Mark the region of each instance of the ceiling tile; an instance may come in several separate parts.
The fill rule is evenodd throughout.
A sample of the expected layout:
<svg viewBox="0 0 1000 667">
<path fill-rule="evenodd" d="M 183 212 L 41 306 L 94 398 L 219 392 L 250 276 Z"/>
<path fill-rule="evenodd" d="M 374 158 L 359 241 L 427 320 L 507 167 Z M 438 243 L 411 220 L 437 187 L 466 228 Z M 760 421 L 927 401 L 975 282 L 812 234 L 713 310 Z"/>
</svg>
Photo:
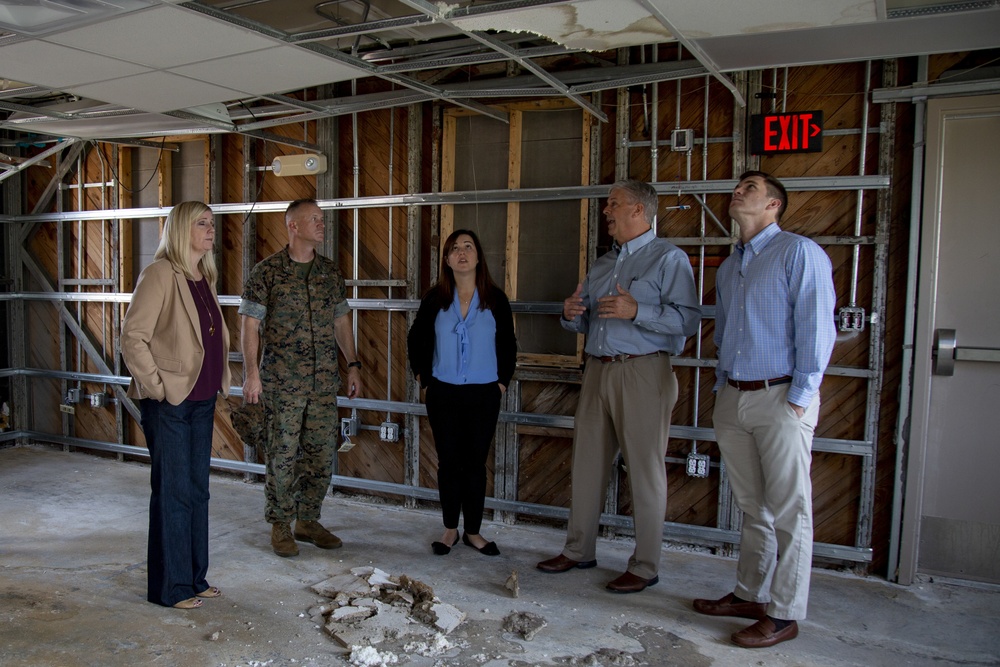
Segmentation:
<svg viewBox="0 0 1000 667">
<path fill-rule="evenodd" d="M 200 61 L 268 48 L 280 42 L 255 32 L 213 19 L 200 13 L 173 6 L 160 6 L 146 11 L 135 12 L 94 25 L 48 36 L 47 41 L 74 47 L 156 68 L 169 68 Z"/>
<path fill-rule="evenodd" d="M 737 2 L 709 2 L 705 0 L 650 0 L 650 4 L 657 8 L 684 37 L 693 38 L 781 31 L 818 27 L 846 25 L 876 21 L 876 0 L 824 0 L 820 2 L 803 2 L 799 0 L 741 0 Z M 712 5 L 718 6 L 716 11 L 711 10 Z"/>
<path fill-rule="evenodd" d="M 0 48 L 0 77 L 52 88 L 60 88 L 72 84 L 88 83 L 146 72 L 148 68 L 130 63 L 61 46 L 38 41 L 24 41 Z"/>
<path fill-rule="evenodd" d="M 1000 9 L 975 12 L 961 12 L 908 19 L 901 19 L 839 27 L 834 26 L 786 32 L 780 35 L 755 33 L 697 40 L 698 47 L 722 70 L 726 71 L 794 65 L 845 62 L 943 52 L 957 52 L 970 49 L 1000 48 Z"/>
<path fill-rule="evenodd" d="M 283 46 L 174 68 L 172 72 L 193 78 L 239 89 L 257 95 L 282 92 L 357 78 L 367 75 L 366 71 L 346 65 L 294 46 Z"/>
<path fill-rule="evenodd" d="M 455 25 L 466 30 L 497 30 L 538 34 L 571 48 L 599 51 L 634 45 L 674 41 L 672 36 L 662 24 L 637 3 L 632 0 L 579 0 L 581 1 L 547 7 L 510 11 L 500 15 L 493 14 L 486 16 L 455 20 Z"/>
<path fill-rule="evenodd" d="M 245 93 L 165 72 L 156 71 L 88 85 L 66 87 L 67 91 L 84 97 L 151 112 L 162 112 L 245 97 Z"/>
</svg>

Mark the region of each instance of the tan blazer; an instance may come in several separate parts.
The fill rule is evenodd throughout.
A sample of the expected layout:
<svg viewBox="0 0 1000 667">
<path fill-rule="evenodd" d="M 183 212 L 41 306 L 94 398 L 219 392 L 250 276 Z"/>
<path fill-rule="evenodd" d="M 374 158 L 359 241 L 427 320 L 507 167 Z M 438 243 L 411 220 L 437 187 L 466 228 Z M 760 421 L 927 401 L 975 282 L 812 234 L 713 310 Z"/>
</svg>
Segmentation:
<svg viewBox="0 0 1000 667">
<path fill-rule="evenodd" d="M 193 388 L 201 371 L 204 355 L 198 312 L 185 275 L 179 271 L 166 259 L 160 259 L 147 266 L 141 273 L 123 322 L 122 333 L 122 354 L 133 378 L 127 396 L 134 398 L 149 398 L 161 401 L 165 399 L 172 405 L 178 405 L 185 400 Z M 215 326 L 223 338 L 223 372 L 220 390 L 228 396 L 231 379 L 228 360 L 229 332 L 223 320 Z M 211 286 L 213 296 L 217 299 L 214 286 Z"/>
</svg>

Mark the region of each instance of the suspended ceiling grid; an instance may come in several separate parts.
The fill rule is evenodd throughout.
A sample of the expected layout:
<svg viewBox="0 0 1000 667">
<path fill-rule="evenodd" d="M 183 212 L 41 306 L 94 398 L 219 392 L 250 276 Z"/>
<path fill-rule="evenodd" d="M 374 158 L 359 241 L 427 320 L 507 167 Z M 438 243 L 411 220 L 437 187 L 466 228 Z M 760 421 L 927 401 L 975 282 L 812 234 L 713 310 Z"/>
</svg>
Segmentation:
<svg viewBox="0 0 1000 667">
<path fill-rule="evenodd" d="M 485 106 L 498 95 L 564 95 L 600 117 L 599 109 L 588 107 L 584 92 L 632 84 L 633 69 L 620 69 L 609 78 L 609 49 L 679 40 L 695 58 L 679 71 L 676 63 L 657 63 L 643 69 L 640 83 L 711 73 L 728 85 L 727 72 L 743 69 L 1000 47 L 1000 1 L 975 2 L 908 0 L 829 0 L 803 3 L 798 0 L 531 0 L 431 3 L 424 0 L 198 0 L 72 0 L 80 11 L 34 28 L 13 26 L 28 11 L 20 0 L 0 0 L 0 72 L 0 128 L 64 137 L 101 138 L 250 130 L 322 116 L 438 98 L 494 116 L 500 113 Z M 398 89 L 377 99 L 340 98 L 303 104 L 281 97 L 282 93 L 371 76 L 391 80 Z M 515 84 L 501 76 L 493 83 L 462 86 L 448 77 L 458 68 L 492 62 L 513 62 L 523 74 Z M 572 81 L 544 70 L 544 56 L 577 54 Z"/>
</svg>

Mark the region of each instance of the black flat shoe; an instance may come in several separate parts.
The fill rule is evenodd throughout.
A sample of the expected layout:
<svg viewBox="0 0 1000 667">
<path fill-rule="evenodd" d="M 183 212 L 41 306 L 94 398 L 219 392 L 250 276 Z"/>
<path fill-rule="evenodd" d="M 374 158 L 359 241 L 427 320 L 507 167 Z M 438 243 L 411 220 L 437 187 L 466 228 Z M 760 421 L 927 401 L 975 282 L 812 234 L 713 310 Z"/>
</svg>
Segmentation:
<svg viewBox="0 0 1000 667">
<path fill-rule="evenodd" d="M 491 556 L 499 556 L 500 552 L 495 542 L 489 542 L 481 548 L 475 547 L 463 531 L 462 540 L 464 544 L 475 549 L 484 555 Z"/>
<path fill-rule="evenodd" d="M 458 534 L 456 535 L 455 540 L 451 546 L 447 545 L 441 542 L 437 541 L 432 542 L 432 550 L 434 554 L 440 556 L 446 555 L 451 552 L 451 547 L 457 544 L 459 540 Z"/>
</svg>

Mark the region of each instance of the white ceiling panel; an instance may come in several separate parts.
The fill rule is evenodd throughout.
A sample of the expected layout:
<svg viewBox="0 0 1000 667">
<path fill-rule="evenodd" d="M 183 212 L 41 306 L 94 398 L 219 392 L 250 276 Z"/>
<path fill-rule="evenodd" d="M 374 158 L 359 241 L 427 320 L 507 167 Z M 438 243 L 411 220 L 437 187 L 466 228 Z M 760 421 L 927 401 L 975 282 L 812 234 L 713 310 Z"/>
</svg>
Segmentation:
<svg viewBox="0 0 1000 667">
<path fill-rule="evenodd" d="M 258 33 L 212 19 L 196 12 L 173 6 L 162 6 L 132 13 L 97 24 L 45 37 L 49 41 L 157 68 L 166 68 L 268 48 L 279 42 Z"/>
<path fill-rule="evenodd" d="M 633 0 L 582 0 L 573 3 L 508 12 L 501 16 L 494 15 L 459 19 L 453 23 L 464 30 L 497 30 L 541 35 L 570 48 L 598 51 L 634 45 L 674 41 L 673 37 L 662 24 Z"/>
<path fill-rule="evenodd" d="M 245 92 L 235 90 L 198 81 L 166 72 L 155 71 L 144 74 L 82 86 L 67 87 L 68 92 L 93 99 L 151 112 L 161 112 L 235 99 L 246 96 Z"/>
<path fill-rule="evenodd" d="M 25 41 L 0 48 L 0 77 L 52 88 L 61 88 L 69 85 L 89 83 L 151 71 L 148 68 L 130 63 L 61 46 L 37 41 Z"/>
<path fill-rule="evenodd" d="M 222 86 L 232 87 L 257 95 L 289 91 L 312 86 L 348 80 L 367 75 L 365 71 L 338 62 L 294 46 L 282 46 L 269 49 L 173 68 L 172 72 Z"/>
<path fill-rule="evenodd" d="M 730 71 L 794 65 L 844 62 L 932 53 L 1000 47 L 1000 10 L 985 10 L 980 12 L 955 13 L 909 19 L 898 19 L 868 24 L 789 31 L 781 34 L 752 34 L 697 40 L 697 44 L 722 71 Z"/>
<path fill-rule="evenodd" d="M 812 1 L 790 0 L 741 0 L 737 3 L 726 0 L 650 0 L 650 4 L 667 16 L 671 24 L 688 39 L 771 32 L 871 22 L 876 21 L 876 2 L 872 0 L 832 0 Z"/>
</svg>

